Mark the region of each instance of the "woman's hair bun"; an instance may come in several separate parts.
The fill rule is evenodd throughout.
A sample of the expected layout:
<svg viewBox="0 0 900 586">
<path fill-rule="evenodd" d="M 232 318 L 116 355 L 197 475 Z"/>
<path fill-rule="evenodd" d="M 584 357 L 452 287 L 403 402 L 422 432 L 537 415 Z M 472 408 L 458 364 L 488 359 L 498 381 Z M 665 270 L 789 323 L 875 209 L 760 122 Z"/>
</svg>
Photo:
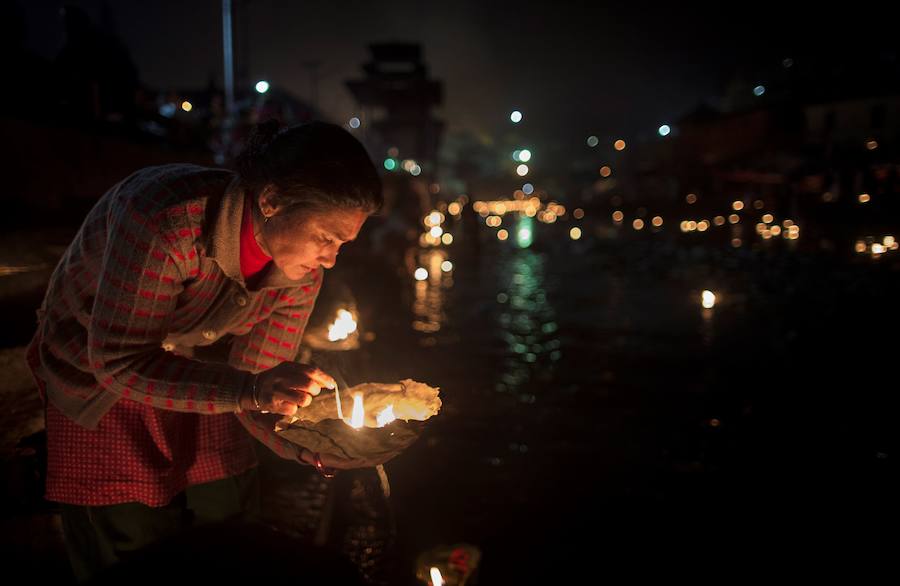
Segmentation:
<svg viewBox="0 0 900 586">
<path fill-rule="evenodd" d="M 268 147 L 275 139 L 282 130 L 282 125 L 275 119 L 269 119 L 254 126 L 246 142 L 245 147 L 235 159 L 235 169 L 243 176 L 248 177 L 254 175 L 254 170 L 259 171 L 260 167 L 264 167 L 263 162 L 265 158 L 265 153 Z"/>
</svg>

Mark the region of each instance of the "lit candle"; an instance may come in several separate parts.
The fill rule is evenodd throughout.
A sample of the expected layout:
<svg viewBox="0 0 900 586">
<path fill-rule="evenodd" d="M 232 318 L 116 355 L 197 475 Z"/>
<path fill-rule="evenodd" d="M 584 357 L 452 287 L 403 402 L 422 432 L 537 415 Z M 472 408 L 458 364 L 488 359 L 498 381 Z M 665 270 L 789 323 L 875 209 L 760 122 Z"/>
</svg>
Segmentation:
<svg viewBox="0 0 900 586">
<path fill-rule="evenodd" d="M 430 570 L 431 584 L 434 586 L 443 586 L 444 582 L 439 568 L 435 567 L 431 567 Z"/>
</svg>

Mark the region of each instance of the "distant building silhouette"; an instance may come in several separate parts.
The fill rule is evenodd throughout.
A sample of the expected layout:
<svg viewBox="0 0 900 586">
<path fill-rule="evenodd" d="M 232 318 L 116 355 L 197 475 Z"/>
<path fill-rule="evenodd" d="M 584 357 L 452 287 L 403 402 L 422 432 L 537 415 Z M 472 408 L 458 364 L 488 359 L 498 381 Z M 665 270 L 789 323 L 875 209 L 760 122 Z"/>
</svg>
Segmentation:
<svg viewBox="0 0 900 586">
<path fill-rule="evenodd" d="M 421 48 L 418 44 L 395 43 L 370 45 L 372 60 L 363 65 L 365 79 L 347 81 L 347 86 L 361 107 L 362 137 L 376 158 L 384 158 L 390 149 L 395 148 L 400 160 L 413 159 L 420 165 L 425 176 L 435 176 L 438 150 L 445 124 L 434 117 L 432 110 L 443 102 L 442 82 L 429 79 L 427 67 L 422 61 Z"/>
</svg>

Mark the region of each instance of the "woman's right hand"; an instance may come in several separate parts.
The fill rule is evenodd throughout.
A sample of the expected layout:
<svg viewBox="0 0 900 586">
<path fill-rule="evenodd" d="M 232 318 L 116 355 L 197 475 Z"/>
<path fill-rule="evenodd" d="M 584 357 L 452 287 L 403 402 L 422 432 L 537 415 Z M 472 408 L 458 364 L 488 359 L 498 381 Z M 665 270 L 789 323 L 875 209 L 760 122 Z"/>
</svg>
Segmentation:
<svg viewBox="0 0 900 586">
<path fill-rule="evenodd" d="M 295 414 L 298 408 L 308 406 L 311 402 L 313 396 L 317 396 L 323 388 L 335 388 L 336 384 L 333 378 L 319 369 L 309 365 L 291 362 L 285 362 L 257 374 L 241 398 L 241 408 L 247 410 L 272 412 L 290 416 Z"/>
</svg>

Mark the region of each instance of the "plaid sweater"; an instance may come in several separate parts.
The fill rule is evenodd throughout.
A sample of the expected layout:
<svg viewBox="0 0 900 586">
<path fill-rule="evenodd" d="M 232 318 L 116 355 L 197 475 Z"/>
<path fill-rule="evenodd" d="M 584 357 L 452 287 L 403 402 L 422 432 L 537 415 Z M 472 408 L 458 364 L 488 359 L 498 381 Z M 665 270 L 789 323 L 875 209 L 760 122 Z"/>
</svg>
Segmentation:
<svg viewBox="0 0 900 586">
<path fill-rule="evenodd" d="M 321 285 L 321 271 L 312 272 L 299 281 L 291 281 L 273 264 L 264 273 L 256 290 L 248 290 L 240 273 L 239 236 L 245 196 L 229 171 L 186 165 L 168 165 L 140 170 L 115 186 L 95 205 L 53 273 L 39 316 L 39 326 L 29 352 L 29 361 L 41 391 L 57 410 L 81 425 L 92 430 L 116 402 L 124 398 L 160 409 L 209 414 L 235 412 L 246 428 L 285 458 L 296 458 L 296 450 L 239 409 L 239 398 L 251 374 L 296 358 L 305 325 Z M 195 348 L 216 343 L 224 337 L 231 343 L 224 362 L 194 360 Z"/>
</svg>

